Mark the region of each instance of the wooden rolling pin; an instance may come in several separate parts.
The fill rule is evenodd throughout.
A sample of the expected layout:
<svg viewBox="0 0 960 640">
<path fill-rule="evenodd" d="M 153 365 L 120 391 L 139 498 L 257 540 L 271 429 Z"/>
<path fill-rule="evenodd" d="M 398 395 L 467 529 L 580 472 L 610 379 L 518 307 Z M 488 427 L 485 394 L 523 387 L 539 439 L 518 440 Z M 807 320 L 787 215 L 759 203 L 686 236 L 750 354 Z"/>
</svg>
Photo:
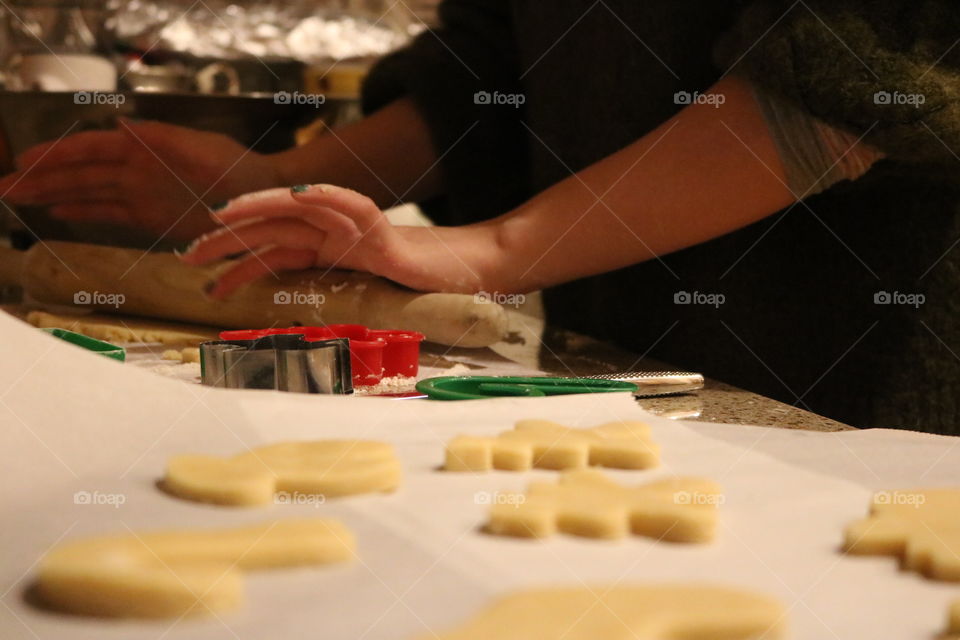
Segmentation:
<svg viewBox="0 0 960 640">
<path fill-rule="evenodd" d="M 280 273 L 278 278 L 268 277 L 246 285 L 223 301 L 210 301 L 201 290 L 227 263 L 200 268 L 184 265 L 172 254 L 63 242 L 48 241 L 23 252 L 0 248 L 0 283 L 21 285 L 27 295 L 38 302 L 80 306 L 104 312 L 130 314 L 230 328 L 258 328 L 278 326 L 354 323 L 382 329 L 402 329 L 423 332 L 431 342 L 466 347 L 484 347 L 499 341 L 506 333 L 507 318 L 501 305 L 476 302 L 473 295 L 415 292 L 373 275 L 335 270 L 325 274 L 318 270 Z"/>
</svg>

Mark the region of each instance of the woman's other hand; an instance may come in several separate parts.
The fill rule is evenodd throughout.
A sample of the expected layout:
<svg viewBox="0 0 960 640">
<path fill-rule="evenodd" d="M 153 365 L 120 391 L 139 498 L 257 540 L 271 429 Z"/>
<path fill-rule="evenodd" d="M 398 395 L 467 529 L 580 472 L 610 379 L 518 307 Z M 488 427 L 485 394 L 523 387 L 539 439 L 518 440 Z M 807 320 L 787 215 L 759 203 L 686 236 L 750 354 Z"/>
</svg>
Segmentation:
<svg viewBox="0 0 960 640">
<path fill-rule="evenodd" d="M 249 150 L 227 136 L 158 122 L 133 122 L 122 118 L 116 130 L 83 132 L 32 147 L 17 158 L 18 170 L 0 180 L 0 198 L 12 205 L 48 206 L 52 216 L 66 221 L 115 223 L 146 230 L 158 236 L 181 240 L 191 239 L 213 227 L 207 206 L 246 192 L 270 188 L 282 184 L 269 157 Z"/>
</svg>

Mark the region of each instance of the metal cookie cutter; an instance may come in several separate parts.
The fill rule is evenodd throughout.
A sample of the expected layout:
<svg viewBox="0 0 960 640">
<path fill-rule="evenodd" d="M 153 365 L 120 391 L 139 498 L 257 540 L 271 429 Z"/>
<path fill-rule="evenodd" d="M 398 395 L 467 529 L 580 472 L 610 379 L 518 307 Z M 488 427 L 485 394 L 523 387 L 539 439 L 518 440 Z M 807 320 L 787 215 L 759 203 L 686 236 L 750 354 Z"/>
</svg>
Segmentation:
<svg viewBox="0 0 960 640">
<path fill-rule="evenodd" d="M 200 345 L 201 379 L 204 385 L 226 388 L 245 389 L 272 389 L 281 391 L 326 394 L 352 394 L 353 390 L 349 343 L 348 339 L 308 340 L 303 334 L 275 334 L 249 339 L 224 340 L 205 342 Z"/>
</svg>

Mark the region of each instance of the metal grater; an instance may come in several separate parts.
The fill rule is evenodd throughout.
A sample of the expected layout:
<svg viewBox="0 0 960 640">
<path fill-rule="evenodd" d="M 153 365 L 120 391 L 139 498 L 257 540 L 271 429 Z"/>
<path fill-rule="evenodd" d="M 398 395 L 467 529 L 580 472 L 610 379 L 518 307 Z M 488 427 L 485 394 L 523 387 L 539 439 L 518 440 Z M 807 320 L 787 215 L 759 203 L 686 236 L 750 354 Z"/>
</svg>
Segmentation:
<svg viewBox="0 0 960 640">
<path fill-rule="evenodd" d="M 638 388 L 634 393 L 635 397 L 652 397 L 688 393 L 704 388 L 704 379 L 702 374 L 690 372 L 655 371 L 651 372 L 629 372 L 582 376 L 589 379 L 598 379 L 630 382 L 636 384 Z"/>
</svg>

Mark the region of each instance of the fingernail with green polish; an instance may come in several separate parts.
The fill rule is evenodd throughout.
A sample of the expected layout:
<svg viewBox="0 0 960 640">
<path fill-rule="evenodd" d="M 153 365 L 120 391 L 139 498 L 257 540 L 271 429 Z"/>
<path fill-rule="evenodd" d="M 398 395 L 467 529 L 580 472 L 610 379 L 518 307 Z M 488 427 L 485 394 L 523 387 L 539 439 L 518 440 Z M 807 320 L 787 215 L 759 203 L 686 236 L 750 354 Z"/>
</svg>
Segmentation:
<svg viewBox="0 0 960 640">
<path fill-rule="evenodd" d="M 210 207 L 211 212 L 217 212 L 223 210 L 229 205 L 229 201 L 222 201 L 214 203 Z"/>
<path fill-rule="evenodd" d="M 301 185 L 296 185 L 291 188 L 292 191 L 296 193 L 303 193 L 310 189 L 312 185 L 304 184 L 299 184 Z"/>
</svg>

